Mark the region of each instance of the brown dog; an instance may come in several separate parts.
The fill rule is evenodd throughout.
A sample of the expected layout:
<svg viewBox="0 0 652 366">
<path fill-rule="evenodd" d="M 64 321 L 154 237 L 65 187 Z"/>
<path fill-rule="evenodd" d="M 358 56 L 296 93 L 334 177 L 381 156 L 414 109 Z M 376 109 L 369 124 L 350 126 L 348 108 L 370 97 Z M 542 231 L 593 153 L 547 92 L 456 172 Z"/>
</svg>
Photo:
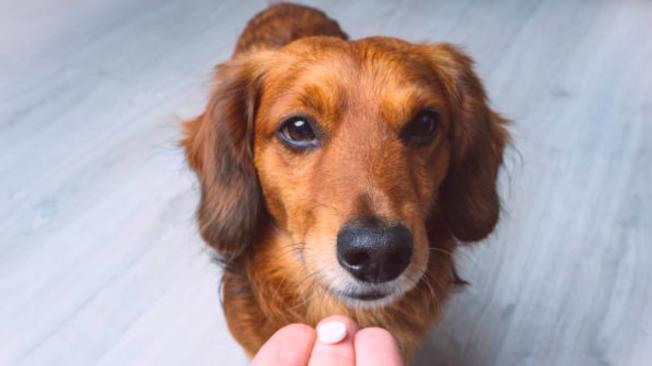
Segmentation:
<svg viewBox="0 0 652 366">
<path fill-rule="evenodd" d="M 328 315 L 343 314 L 355 319 L 361 327 L 380 326 L 393 332 L 407 362 L 428 328 L 440 314 L 441 307 L 452 287 L 458 284 L 452 254 L 459 242 L 479 241 L 492 232 L 500 214 L 496 180 L 508 134 L 504 127 L 507 121 L 489 109 L 481 83 L 472 70 L 472 59 L 449 44 L 415 44 L 380 36 L 350 42 L 337 23 L 318 10 L 291 4 L 276 4 L 251 19 L 239 40 L 232 60 L 217 67 L 217 87 L 203 115 L 184 124 L 186 137 L 182 142 L 190 165 L 197 174 L 201 185 L 201 199 L 198 210 L 199 229 L 205 241 L 219 254 L 225 266 L 223 281 L 224 308 L 231 333 L 251 357 L 278 328 L 295 322 L 313 325 Z"/>
</svg>

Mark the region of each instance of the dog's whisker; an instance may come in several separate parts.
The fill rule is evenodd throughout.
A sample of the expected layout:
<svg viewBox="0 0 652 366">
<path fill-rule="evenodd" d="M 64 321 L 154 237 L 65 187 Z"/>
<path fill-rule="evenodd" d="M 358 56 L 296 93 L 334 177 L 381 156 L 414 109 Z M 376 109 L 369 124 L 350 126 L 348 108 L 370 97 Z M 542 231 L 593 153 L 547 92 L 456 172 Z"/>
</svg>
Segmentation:
<svg viewBox="0 0 652 366">
<path fill-rule="evenodd" d="M 429 276 L 432 275 L 432 272 L 428 269 L 424 275 L 422 277 L 423 282 L 427 285 L 437 308 L 441 307 L 440 306 L 436 293 L 430 282 Z"/>
<path fill-rule="evenodd" d="M 270 259 L 274 260 L 275 261 L 282 258 L 285 255 L 294 251 L 305 249 L 305 243 L 295 243 L 281 247 L 274 251 L 268 254 L 263 255 L 263 258 Z"/>
<path fill-rule="evenodd" d="M 430 252 L 431 251 L 438 252 L 446 254 L 450 256 L 453 256 L 454 254 L 452 251 L 446 250 L 442 248 L 433 247 L 429 247 Z"/>
<path fill-rule="evenodd" d="M 438 248 L 430 247 L 429 250 L 432 251 L 438 252 L 445 253 L 451 256 L 452 257 L 457 256 L 461 256 L 464 260 L 468 260 L 474 267 L 479 268 L 479 266 L 477 263 L 470 254 L 463 250 L 447 250 L 442 248 Z"/>
<path fill-rule="evenodd" d="M 273 294 L 272 293 L 273 298 L 278 299 L 280 299 L 279 295 L 279 291 L 281 287 L 285 282 L 290 275 L 294 276 L 294 274 L 292 274 L 289 272 L 285 274 L 278 285 L 277 285 L 275 290 Z"/>
<path fill-rule="evenodd" d="M 429 251 L 436 252 L 438 252 L 446 254 L 452 257 L 457 256 L 455 255 L 461 256 L 466 260 L 467 260 L 473 264 L 476 268 L 480 267 L 470 254 L 462 250 L 448 250 L 441 248 L 429 247 Z"/>
<path fill-rule="evenodd" d="M 312 279 L 315 276 L 319 276 L 321 273 L 322 272 L 318 270 L 310 273 L 301 280 L 296 286 L 298 288 L 300 288 L 302 284 L 303 284 L 308 280 Z M 314 284 L 314 279 L 312 283 Z"/>
<path fill-rule="evenodd" d="M 287 311 L 290 311 L 302 306 L 309 302 L 313 300 L 321 294 L 317 293 L 316 293 L 308 297 L 299 303 L 287 309 Z M 312 282 L 313 284 L 320 279 L 320 271 L 312 272 L 314 273 L 318 273 L 313 278 Z M 318 286 L 319 289 L 322 286 Z"/>
<path fill-rule="evenodd" d="M 438 298 L 435 291 L 430 282 L 429 278 L 426 276 L 424 276 L 424 281 L 428 288 L 435 302 L 436 307 L 439 307 L 439 303 Z"/>
<path fill-rule="evenodd" d="M 435 282 L 438 288 L 442 289 L 447 288 L 450 286 L 450 283 L 446 281 L 443 277 L 433 275 L 432 278 Z"/>
<path fill-rule="evenodd" d="M 287 272 L 283 277 L 280 282 L 277 286 L 273 294 L 273 297 L 279 299 L 278 294 L 282 287 L 284 283 L 288 280 L 290 276 L 293 277 L 297 275 L 297 273 Z M 300 268 L 300 270 L 308 271 L 307 270 L 307 269 L 303 263 Z M 287 286 L 287 285 L 282 289 L 285 290 Z M 284 253 L 278 258 L 282 257 L 285 253 Z"/>
<path fill-rule="evenodd" d="M 326 287 L 322 287 L 322 289 L 320 299 L 320 303 L 323 303 L 325 298 L 329 293 L 329 292 Z"/>
<path fill-rule="evenodd" d="M 308 279 L 312 277 L 316 272 L 311 272 L 313 273 L 309 273 L 295 285 L 293 286 L 295 289 L 299 289 L 302 284 Z M 300 267 L 300 269 L 306 272 L 309 272 L 305 264 Z M 292 284 L 288 281 L 286 285 L 284 286 L 282 290 L 285 291 L 287 287 L 291 285 Z M 296 278 L 298 274 L 299 273 L 294 273 L 292 277 L 292 278 Z"/>
</svg>

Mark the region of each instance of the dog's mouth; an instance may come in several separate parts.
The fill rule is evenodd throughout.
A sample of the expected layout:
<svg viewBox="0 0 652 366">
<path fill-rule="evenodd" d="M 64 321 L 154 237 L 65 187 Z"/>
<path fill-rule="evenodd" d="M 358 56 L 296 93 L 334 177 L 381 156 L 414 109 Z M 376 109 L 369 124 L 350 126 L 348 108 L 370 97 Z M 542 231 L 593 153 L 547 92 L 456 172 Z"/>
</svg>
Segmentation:
<svg viewBox="0 0 652 366">
<path fill-rule="evenodd" d="M 371 292 L 340 292 L 339 295 L 348 298 L 356 300 L 367 301 L 373 301 L 383 299 L 389 296 L 391 294 L 384 293 L 377 291 Z"/>
<path fill-rule="evenodd" d="M 354 290 L 350 289 L 344 290 L 336 290 L 328 287 L 329 292 L 336 296 L 341 301 L 353 307 L 360 308 L 378 308 L 386 306 L 401 296 L 400 292 L 392 291 L 384 291 L 373 289 L 361 290 Z"/>
<path fill-rule="evenodd" d="M 409 291 L 416 287 L 420 281 L 411 281 L 407 276 L 402 276 L 393 281 L 384 283 L 368 284 L 364 284 L 346 281 L 337 281 L 335 286 L 329 284 L 324 286 L 325 290 L 335 297 L 335 298 L 349 306 L 355 308 L 367 309 L 376 308 L 382 308 L 391 304 L 399 300 Z"/>
</svg>

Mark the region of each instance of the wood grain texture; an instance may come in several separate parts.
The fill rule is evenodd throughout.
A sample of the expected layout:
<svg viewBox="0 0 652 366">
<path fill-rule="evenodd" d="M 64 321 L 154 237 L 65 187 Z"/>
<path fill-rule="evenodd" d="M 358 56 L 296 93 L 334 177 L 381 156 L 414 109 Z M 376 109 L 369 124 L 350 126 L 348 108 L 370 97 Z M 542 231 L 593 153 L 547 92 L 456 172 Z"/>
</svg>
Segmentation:
<svg viewBox="0 0 652 366">
<path fill-rule="evenodd" d="M 228 58 L 247 19 L 266 6 L 266 1 L 51 0 L 46 2 L 2 0 L 0 10 L 0 365 L 247 365 L 246 358 L 227 332 L 217 294 L 218 273 L 196 232 L 192 218 L 198 189 L 175 144 L 180 134 L 177 119 L 197 115 L 206 103 L 213 65 Z M 516 121 L 511 130 L 516 138 L 502 182 L 505 211 L 499 229 L 489 240 L 459 252 L 462 276 L 473 283 L 449 301 L 444 321 L 435 328 L 414 361 L 414 365 L 652 365 L 652 41 L 652 2 L 646 0 L 462 1 L 319 1 L 307 2 L 328 12 L 353 39 L 373 35 L 395 36 L 412 41 L 447 41 L 462 45 L 474 57 L 496 109 Z"/>
</svg>

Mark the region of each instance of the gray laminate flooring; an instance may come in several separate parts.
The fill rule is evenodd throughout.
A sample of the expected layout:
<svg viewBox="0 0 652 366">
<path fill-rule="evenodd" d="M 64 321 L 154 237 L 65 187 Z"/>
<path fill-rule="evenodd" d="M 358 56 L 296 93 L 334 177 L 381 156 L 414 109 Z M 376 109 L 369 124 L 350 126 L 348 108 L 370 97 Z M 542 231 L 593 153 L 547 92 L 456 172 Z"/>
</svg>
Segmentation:
<svg viewBox="0 0 652 366">
<path fill-rule="evenodd" d="M 205 106 L 213 65 L 228 58 L 244 23 L 267 4 L 263 1 L 178 0 L 0 0 L 0 365 L 246 365 L 246 358 L 227 332 L 217 294 L 219 271 L 202 245 L 192 221 L 198 189 L 175 143 L 179 136 L 178 119 L 196 116 Z M 652 365 L 652 4 L 651 0 L 357 1 L 310 1 L 327 12 L 354 38 L 383 34 L 411 40 L 447 41 L 462 45 L 473 56 L 496 109 L 513 119 L 514 143 L 502 181 L 505 210 L 500 228 L 490 239 L 458 254 L 462 275 L 472 284 L 449 301 L 444 321 L 434 329 L 414 363 L 426 365 Z"/>
</svg>

